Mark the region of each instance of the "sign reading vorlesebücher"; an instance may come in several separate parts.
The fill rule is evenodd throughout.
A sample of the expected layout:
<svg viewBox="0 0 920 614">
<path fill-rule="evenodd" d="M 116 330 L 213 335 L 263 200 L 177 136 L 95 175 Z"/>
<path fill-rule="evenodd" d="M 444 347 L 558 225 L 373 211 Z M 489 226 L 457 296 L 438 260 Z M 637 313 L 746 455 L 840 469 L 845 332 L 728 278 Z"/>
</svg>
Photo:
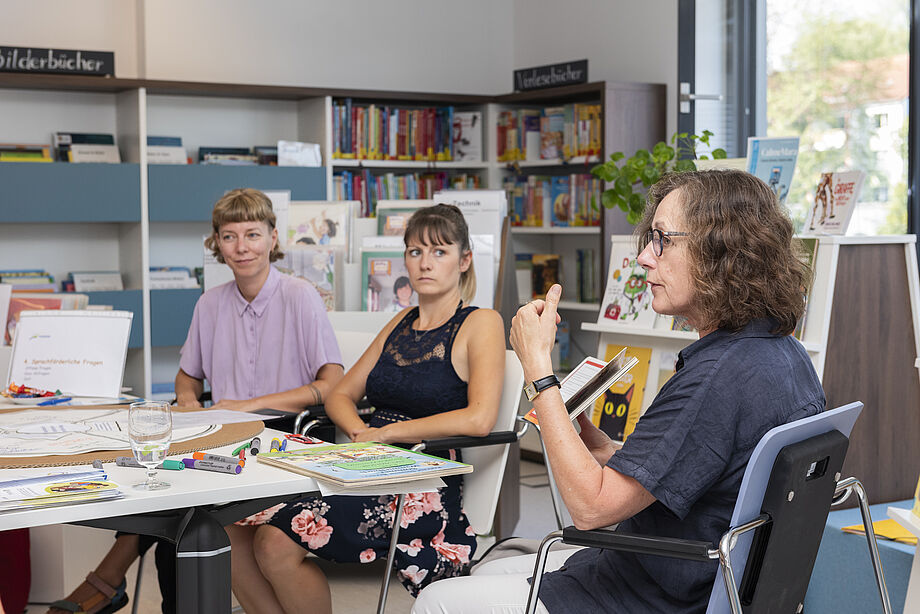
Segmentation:
<svg viewBox="0 0 920 614">
<path fill-rule="evenodd" d="M 583 83 L 587 83 L 588 67 L 588 59 L 580 60 L 551 65 L 515 70 L 513 87 L 514 91 L 525 91 Z"/>
<path fill-rule="evenodd" d="M 110 52 L 0 46 L 0 72 L 70 74 L 81 75 L 114 76 L 114 53 Z"/>
</svg>

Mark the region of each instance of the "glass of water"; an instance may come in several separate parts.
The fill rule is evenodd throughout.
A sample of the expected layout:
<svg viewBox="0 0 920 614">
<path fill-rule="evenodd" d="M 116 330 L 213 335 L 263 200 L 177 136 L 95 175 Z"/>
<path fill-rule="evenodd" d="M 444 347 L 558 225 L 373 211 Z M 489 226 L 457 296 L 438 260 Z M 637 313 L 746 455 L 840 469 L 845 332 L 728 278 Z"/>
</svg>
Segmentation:
<svg viewBox="0 0 920 614">
<path fill-rule="evenodd" d="M 172 434 L 172 419 L 169 404 L 164 401 L 142 401 L 131 404 L 129 410 L 129 439 L 135 459 L 147 468 L 147 478 L 145 482 L 132 486 L 136 489 L 147 490 L 156 490 L 169 487 L 168 483 L 158 480 L 156 476 L 156 468 L 167 456 Z"/>
</svg>

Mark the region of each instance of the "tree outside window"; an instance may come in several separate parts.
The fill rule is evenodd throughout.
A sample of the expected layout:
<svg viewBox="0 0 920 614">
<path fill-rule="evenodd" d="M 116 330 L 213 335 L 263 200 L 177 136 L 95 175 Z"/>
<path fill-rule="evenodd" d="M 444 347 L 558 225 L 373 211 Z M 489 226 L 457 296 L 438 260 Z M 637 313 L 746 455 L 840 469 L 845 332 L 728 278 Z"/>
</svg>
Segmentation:
<svg viewBox="0 0 920 614">
<path fill-rule="evenodd" d="M 800 150 L 795 177 L 786 203 L 800 231 L 812 202 L 821 172 L 863 169 L 868 175 L 847 234 L 905 234 L 907 222 L 907 161 L 909 0 L 878 0 L 869 4 L 860 0 L 815 1 L 805 4 L 788 0 L 767 0 L 767 128 L 769 136 L 800 136 Z"/>
</svg>

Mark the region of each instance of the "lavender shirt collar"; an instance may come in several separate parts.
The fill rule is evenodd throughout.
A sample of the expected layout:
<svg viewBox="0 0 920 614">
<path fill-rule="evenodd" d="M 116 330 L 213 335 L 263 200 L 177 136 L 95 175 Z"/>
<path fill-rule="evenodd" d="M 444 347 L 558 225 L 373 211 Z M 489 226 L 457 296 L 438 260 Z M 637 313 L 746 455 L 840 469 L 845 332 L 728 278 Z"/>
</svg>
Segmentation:
<svg viewBox="0 0 920 614">
<path fill-rule="evenodd" d="M 280 278 L 281 274 L 275 267 L 270 265 L 269 270 L 269 274 L 261 289 L 251 303 L 246 300 L 239 289 L 238 285 L 234 284 L 234 290 L 233 294 L 235 298 L 238 314 L 242 316 L 247 307 L 251 307 L 257 317 L 261 317 L 280 285 Z"/>
</svg>

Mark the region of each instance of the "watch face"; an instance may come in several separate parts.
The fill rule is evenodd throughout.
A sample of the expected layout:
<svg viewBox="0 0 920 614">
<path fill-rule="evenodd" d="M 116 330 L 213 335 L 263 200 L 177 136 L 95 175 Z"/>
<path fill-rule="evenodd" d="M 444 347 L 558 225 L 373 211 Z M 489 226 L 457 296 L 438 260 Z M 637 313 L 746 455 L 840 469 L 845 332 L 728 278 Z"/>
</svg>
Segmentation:
<svg viewBox="0 0 920 614">
<path fill-rule="evenodd" d="M 533 382 L 532 382 L 524 386 L 524 392 L 526 397 L 528 401 L 532 401 L 536 397 L 538 393 L 536 390 Z"/>
</svg>

